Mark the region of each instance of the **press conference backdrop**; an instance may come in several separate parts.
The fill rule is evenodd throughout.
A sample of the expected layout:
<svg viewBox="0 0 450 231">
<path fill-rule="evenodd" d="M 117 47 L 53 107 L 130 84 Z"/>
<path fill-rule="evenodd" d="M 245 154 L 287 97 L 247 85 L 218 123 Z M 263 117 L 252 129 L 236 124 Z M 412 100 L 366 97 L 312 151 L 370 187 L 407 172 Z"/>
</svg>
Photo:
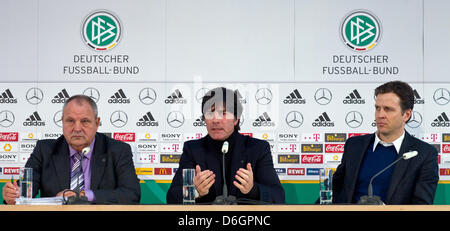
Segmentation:
<svg viewBox="0 0 450 231">
<path fill-rule="evenodd" d="M 313 203 L 317 197 L 318 168 L 335 167 L 341 162 L 344 142 L 350 137 L 375 132 L 373 89 L 385 81 L 400 80 L 410 83 L 414 89 L 415 103 L 412 118 L 406 127 L 407 131 L 434 146 L 439 152 L 439 166 L 440 180 L 435 203 L 450 204 L 450 195 L 446 193 L 450 179 L 450 83 L 447 69 L 450 58 L 449 2 L 444 0 L 355 1 L 307 0 L 141 0 L 120 1 L 0 0 L 0 179 L 7 180 L 18 175 L 19 167 L 24 165 L 38 140 L 58 137 L 62 134 L 61 113 L 63 102 L 75 93 L 89 95 L 98 103 L 101 120 L 99 131 L 131 145 L 137 174 L 142 181 L 142 203 L 164 203 L 166 191 L 177 168 L 184 142 L 206 136 L 206 127 L 201 118 L 200 101 L 204 93 L 213 88 L 223 86 L 238 91 L 244 110 L 241 120 L 241 133 L 269 141 L 272 151 L 273 163 L 286 191 L 287 203 Z"/>
</svg>

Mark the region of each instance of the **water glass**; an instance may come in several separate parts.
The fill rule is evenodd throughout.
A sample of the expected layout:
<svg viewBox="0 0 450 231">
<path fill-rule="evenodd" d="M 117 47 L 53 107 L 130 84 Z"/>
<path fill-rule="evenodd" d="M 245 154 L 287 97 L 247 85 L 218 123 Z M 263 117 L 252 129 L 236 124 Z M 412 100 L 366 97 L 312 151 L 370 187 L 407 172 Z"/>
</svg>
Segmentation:
<svg viewBox="0 0 450 231">
<path fill-rule="evenodd" d="M 183 177 L 183 204 L 195 204 L 195 199 L 196 189 L 194 183 L 195 169 L 183 169 L 182 175 Z"/>
<path fill-rule="evenodd" d="M 23 198 L 31 199 L 32 198 L 33 190 L 32 183 L 33 185 L 33 169 L 31 168 L 24 167 L 20 169 L 20 197 Z"/>
<path fill-rule="evenodd" d="M 330 168 L 321 168 L 319 173 L 320 193 L 320 204 L 331 204 L 332 202 L 332 180 L 333 170 Z"/>
</svg>

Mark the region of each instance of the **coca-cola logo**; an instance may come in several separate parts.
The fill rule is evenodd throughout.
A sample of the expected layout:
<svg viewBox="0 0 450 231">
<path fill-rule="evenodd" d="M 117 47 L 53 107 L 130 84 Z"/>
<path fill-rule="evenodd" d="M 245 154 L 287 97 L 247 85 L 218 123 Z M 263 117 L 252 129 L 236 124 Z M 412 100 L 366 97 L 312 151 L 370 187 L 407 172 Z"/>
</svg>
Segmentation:
<svg viewBox="0 0 450 231">
<path fill-rule="evenodd" d="M 135 142 L 135 133 L 114 133 L 113 138 L 120 141 L 127 142 Z"/>
<path fill-rule="evenodd" d="M 442 152 L 445 153 L 450 153 L 450 144 L 443 144 L 442 148 Z"/>
<path fill-rule="evenodd" d="M 322 164 L 323 162 L 323 155 L 302 155 L 301 163 L 304 164 Z"/>
<path fill-rule="evenodd" d="M 344 151 L 344 144 L 326 144 L 325 147 L 325 152 L 328 153 L 343 153 Z"/>
<path fill-rule="evenodd" d="M 4 132 L 0 133 L 0 141 L 4 141 L 8 142 L 13 141 L 18 141 L 18 132 Z"/>
</svg>

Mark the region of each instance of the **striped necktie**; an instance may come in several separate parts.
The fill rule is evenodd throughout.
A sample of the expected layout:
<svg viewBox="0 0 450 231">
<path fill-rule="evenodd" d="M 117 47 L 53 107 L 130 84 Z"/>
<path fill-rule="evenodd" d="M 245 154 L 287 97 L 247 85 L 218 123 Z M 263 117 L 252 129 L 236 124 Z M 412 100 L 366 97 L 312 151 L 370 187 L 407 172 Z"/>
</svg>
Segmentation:
<svg viewBox="0 0 450 231">
<path fill-rule="evenodd" d="M 81 163 L 81 155 L 78 151 L 77 153 L 75 153 L 73 157 L 74 159 L 74 163 L 72 167 L 71 174 L 71 181 L 70 188 L 71 190 L 80 191 L 84 190 L 84 176 Z"/>
</svg>

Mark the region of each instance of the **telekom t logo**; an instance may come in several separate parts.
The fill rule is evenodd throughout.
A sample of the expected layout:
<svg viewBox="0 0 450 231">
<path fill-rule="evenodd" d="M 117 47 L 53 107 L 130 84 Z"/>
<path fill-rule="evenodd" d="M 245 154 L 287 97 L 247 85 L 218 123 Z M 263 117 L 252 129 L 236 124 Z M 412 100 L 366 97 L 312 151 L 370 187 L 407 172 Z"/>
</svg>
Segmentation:
<svg viewBox="0 0 450 231">
<path fill-rule="evenodd" d="M 290 144 L 290 150 L 293 152 L 295 152 L 297 148 L 297 145 L 295 144 Z"/>
<path fill-rule="evenodd" d="M 438 138 L 438 134 L 434 133 L 433 132 L 430 136 L 430 138 L 434 141 L 432 142 L 436 142 L 436 141 Z"/>
<path fill-rule="evenodd" d="M 174 152 L 178 152 L 177 151 L 179 148 L 179 144 L 172 144 L 172 149 L 173 147 Z"/>
<path fill-rule="evenodd" d="M 316 142 L 320 140 L 321 137 L 319 133 L 314 133 L 313 136 L 313 138 Z"/>
</svg>

